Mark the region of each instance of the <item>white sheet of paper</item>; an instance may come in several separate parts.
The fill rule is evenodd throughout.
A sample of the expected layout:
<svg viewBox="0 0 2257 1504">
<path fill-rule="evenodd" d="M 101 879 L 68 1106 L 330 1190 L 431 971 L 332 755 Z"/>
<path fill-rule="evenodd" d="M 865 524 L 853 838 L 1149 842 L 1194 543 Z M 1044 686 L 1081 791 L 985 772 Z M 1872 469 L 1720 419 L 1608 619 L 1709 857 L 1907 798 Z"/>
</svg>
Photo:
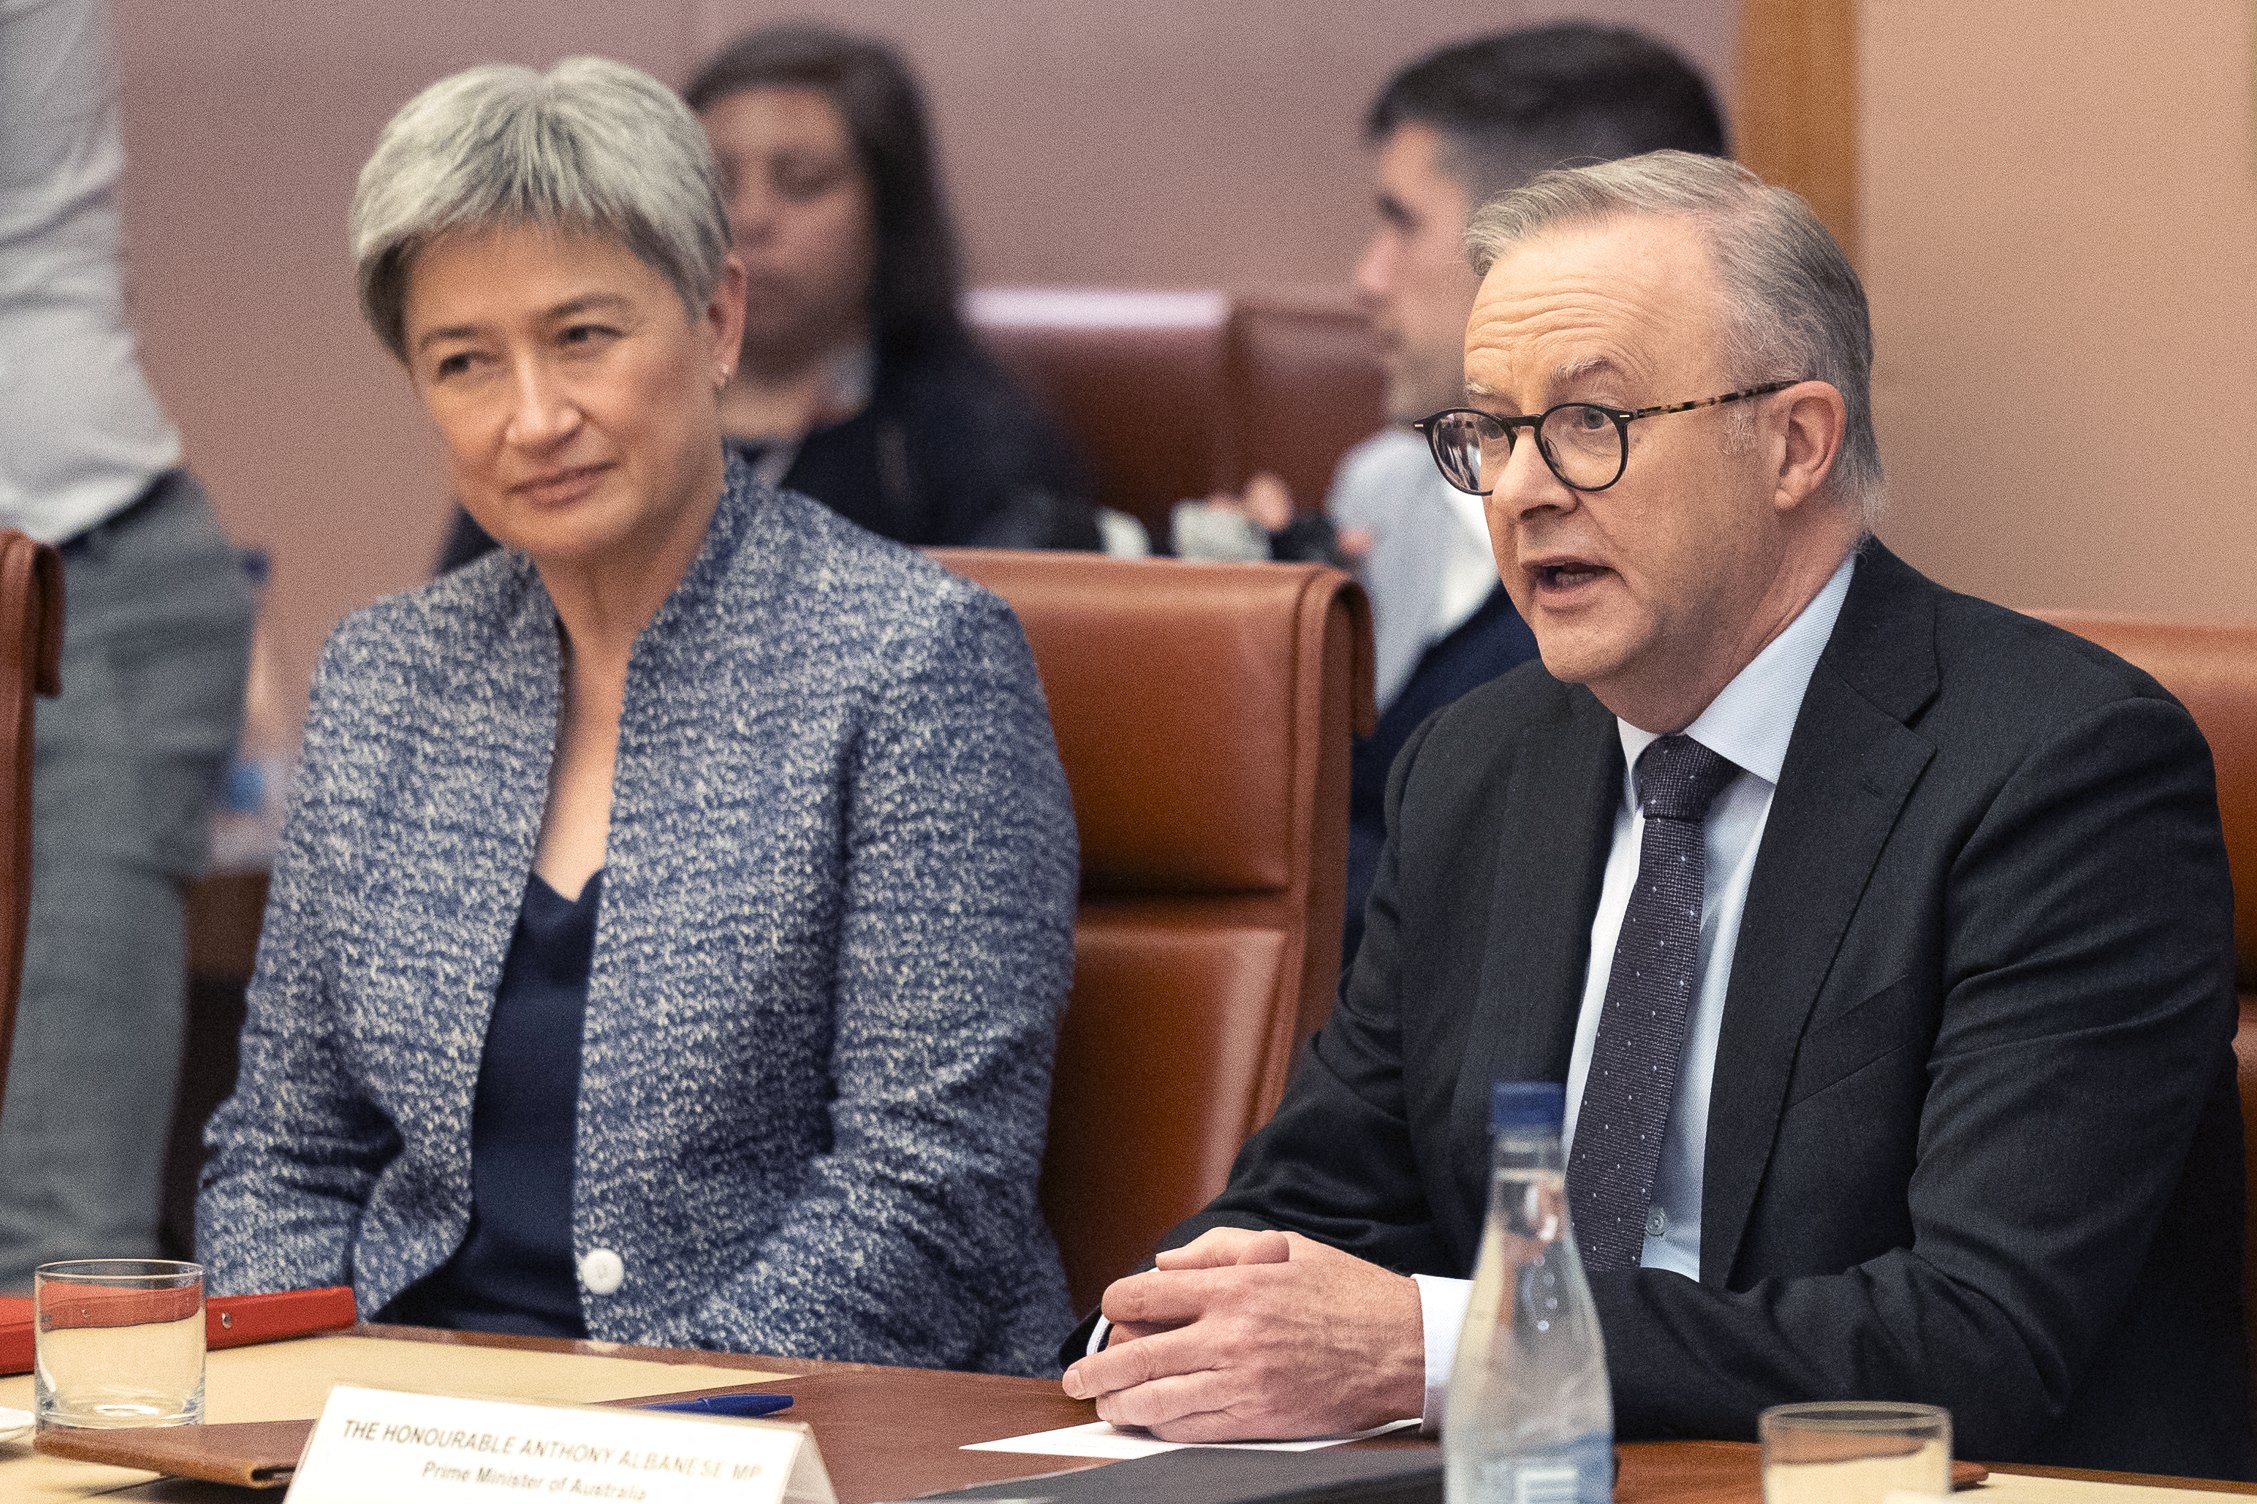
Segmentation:
<svg viewBox="0 0 2257 1504">
<path fill-rule="evenodd" d="M 1419 1424 L 1415 1416 L 1356 1433 L 1299 1440 L 1195 1444 L 1163 1441 L 1141 1428 L 1121 1428 L 1102 1421 L 964 1446 L 959 1449 L 1124 1460 L 1154 1455 L 1192 1445 L 1222 1446 L 1247 1450 L 1298 1452 L 1333 1446 L 1377 1436 Z"/>
</svg>

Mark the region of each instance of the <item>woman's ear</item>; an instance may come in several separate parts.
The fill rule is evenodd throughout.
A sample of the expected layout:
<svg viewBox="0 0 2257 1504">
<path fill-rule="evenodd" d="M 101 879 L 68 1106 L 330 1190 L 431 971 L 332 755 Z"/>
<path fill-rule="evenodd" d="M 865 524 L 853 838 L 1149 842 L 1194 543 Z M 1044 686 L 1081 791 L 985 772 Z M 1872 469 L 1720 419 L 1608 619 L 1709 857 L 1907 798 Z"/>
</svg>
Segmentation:
<svg viewBox="0 0 2257 1504">
<path fill-rule="evenodd" d="M 722 270 L 708 304 L 705 317 L 710 327 L 719 384 L 724 385 L 735 370 L 742 342 L 746 308 L 747 271 L 740 258 L 732 252 L 725 257 Z"/>
</svg>

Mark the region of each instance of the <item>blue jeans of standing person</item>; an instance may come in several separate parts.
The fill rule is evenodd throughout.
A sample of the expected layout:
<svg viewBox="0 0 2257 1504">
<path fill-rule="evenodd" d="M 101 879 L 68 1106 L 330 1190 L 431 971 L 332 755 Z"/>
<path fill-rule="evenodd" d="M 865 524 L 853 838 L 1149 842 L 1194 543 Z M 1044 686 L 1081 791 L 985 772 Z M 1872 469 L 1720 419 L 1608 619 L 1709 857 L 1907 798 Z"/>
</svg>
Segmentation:
<svg viewBox="0 0 2257 1504">
<path fill-rule="evenodd" d="M 66 1257 L 146 1256 L 156 1252 L 162 1166 L 181 1055 L 185 986 L 183 884 L 204 859 L 211 795 L 239 731 L 254 601 L 250 584 L 196 481 L 179 469 L 159 478 L 134 506 L 64 544 L 67 609 L 59 699 L 36 702 L 33 884 L 21 1001 L 5 1096 L 0 1098 L 0 1290 L 27 1290 L 36 1264 Z"/>
</svg>

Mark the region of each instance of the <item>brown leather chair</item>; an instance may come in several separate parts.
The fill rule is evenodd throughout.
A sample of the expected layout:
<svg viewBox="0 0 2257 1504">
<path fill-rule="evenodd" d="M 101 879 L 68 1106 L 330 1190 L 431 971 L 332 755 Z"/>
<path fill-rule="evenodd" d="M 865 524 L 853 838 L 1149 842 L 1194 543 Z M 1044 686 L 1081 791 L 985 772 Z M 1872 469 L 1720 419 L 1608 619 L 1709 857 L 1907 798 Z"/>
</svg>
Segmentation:
<svg viewBox="0 0 2257 1504">
<path fill-rule="evenodd" d="M 1253 295 L 1240 298 L 1231 313 L 1226 340 L 1227 415 L 1232 425 L 1223 481 L 1234 488 L 1259 471 L 1279 475 L 1303 511 L 1321 509 L 1339 461 L 1349 448 L 1378 432 L 1385 425 L 1384 376 L 1366 318 L 1347 299 Z"/>
<path fill-rule="evenodd" d="M 1237 487 L 1265 469 L 1284 479 L 1302 510 L 1320 509 L 1341 455 L 1384 424 L 1383 375 L 1364 318 L 1345 296 L 1105 289 L 993 288 L 975 291 L 968 302 L 971 321 L 985 343 L 1060 421 L 1090 464 L 1099 503 L 1138 517 L 1164 552 L 1174 503 Z"/>
<path fill-rule="evenodd" d="M 1220 291 L 1146 292 L 1116 289 L 1004 288 L 977 290 L 969 298 L 969 316 L 982 341 L 1063 425 L 1090 466 L 1097 502 L 1143 521 L 1156 545 L 1165 546 L 1172 507 L 1179 500 L 1206 496 L 1219 482 L 1221 456 L 1217 435 L 1224 398 L 1224 336 L 1230 301 Z"/>
<path fill-rule="evenodd" d="M 2235 891 L 2235 971 L 2240 1000 L 2240 1021 L 2235 1042 L 2244 1123 L 2245 1165 L 2250 1176 L 2245 1235 L 2245 1303 L 2249 1318 L 2253 1374 L 2257 1374 L 2257 625 L 2226 625 L 2122 617 L 2079 611 L 2044 611 L 2032 613 L 2092 641 L 2149 672 L 2187 707 L 2210 746 L 2217 775 L 2217 795 Z"/>
<path fill-rule="evenodd" d="M 1337 980 L 1343 902 L 1350 731 L 1373 727 L 1369 625 L 1362 590 L 1338 571 L 1307 565 L 1224 565 L 941 549 L 935 558 L 1008 599 L 1027 633 L 1041 674 L 1080 829 L 1082 878 L 1074 984 L 1060 1043 L 1041 1196 L 1079 1309 L 1094 1306 L 1107 1283 L 1136 1269 L 1162 1232 L 1219 1192 L 1241 1142 L 1275 1110 L 1298 1044 L 1328 1016 Z"/>
<path fill-rule="evenodd" d="M 5 778 L 4 835 L 0 835 L 0 1093 L 4 1091 L 21 980 L 31 887 L 34 694 L 56 696 L 60 689 L 60 658 L 64 625 L 63 563 L 54 549 L 13 530 L 0 530 L 0 778 Z"/>
</svg>

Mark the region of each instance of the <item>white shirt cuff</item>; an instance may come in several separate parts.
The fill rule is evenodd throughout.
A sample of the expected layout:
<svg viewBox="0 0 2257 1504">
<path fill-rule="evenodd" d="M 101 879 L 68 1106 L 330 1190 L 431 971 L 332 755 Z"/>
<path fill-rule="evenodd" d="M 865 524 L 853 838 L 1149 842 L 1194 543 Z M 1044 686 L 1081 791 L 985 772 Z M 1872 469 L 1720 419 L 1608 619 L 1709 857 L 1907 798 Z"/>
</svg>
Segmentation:
<svg viewBox="0 0 2257 1504">
<path fill-rule="evenodd" d="M 1107 1317 L 1100 1314 L 1095 1323 L 1085 1349 L 1085 1356 L 1095 1354 L 1104 1350 L 1112 1325 Z"/>
<path fill-rule="evenodd" d="M 1421 1417 L 1420 1435 L 1434 1435 L 1440 1432 L 1451 1369 L 1472 1286 L 1472 1281 L 1419 1274 L 1413 1276 L 1421 1300 L 1425 1367 L 1425 1394 Z"/>
</svg>

